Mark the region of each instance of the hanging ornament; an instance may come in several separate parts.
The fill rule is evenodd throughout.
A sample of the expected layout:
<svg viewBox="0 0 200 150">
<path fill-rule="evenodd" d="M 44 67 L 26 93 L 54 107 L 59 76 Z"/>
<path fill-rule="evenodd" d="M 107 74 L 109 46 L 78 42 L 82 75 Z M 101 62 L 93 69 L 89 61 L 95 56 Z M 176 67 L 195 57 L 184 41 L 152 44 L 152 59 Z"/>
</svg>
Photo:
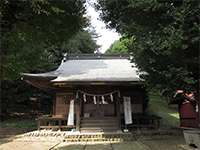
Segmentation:
<svg viewBox="0 0 200 150">
<path fill-rule="evenodd" d="M 93 96 L 94 104 L 97 104 L 96 97 L 97 96 Z"/>
<path fill-rule="evenodd" d="M 121 97 L 120 92 L 119 90 L 118 93 L 118 97 Z"/>
<path fill-rule="evenodd" d="M 78 99 L 79 98 L 78 94 L 78 90 L 76 93 L 76 99 Z"/>
<path fill-rule="evenodd" d="M 87 95 L 83 94 L 83 98 L 84 102 L 88 101 L 86 100 L 86 96 Z"/>
<path fill-rule="evenodd" d="M 110 94 L 111 101 L 113 102 L 113 96 L 114 95 Z"/>
<path fill-rule="evenodd" d="M 105 104 L 106 103 L 105 100 L 104 96 L 101 96 L 102 100 L 102 103 Z"/>
</svg>

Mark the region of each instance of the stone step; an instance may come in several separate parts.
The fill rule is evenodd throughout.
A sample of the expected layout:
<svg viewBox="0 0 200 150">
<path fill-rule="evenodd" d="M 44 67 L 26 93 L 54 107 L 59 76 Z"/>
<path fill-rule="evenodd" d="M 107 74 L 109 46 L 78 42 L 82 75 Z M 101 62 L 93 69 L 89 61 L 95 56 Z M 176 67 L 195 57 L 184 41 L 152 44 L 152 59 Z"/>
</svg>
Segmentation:
<svg viewBox="0 0 200 150">
<path fill-rule="evenodd" d="M 84 139 L 66 139 L 67 142 L 97 142 L 108 141 L 117 142 L 128 141 L 132 141 L 129 139 L 130 140 L 127 139 L 125 140 L 121 138 L 86 138 Z"/>
<path fill-rule="evenodd" d="M 81 123 L 81 125 L 79 126 L 84 127 L 114 127 L 119 125 L 116 123 Z"/>
<path fill-rule="evenodd" d="M 101 132 L 110 131 L 114 131 L 118 130 L 118 121 L 116 117 L 107 117 L 105 118 L 82 118 L 80 124 L 80 131 L 83 132 Z"/>
<path fill-rule="evenodd" d="M 98 128 L 94 129 L 96 128 L 84 128 L 79 130 L 81 131 L 79 132 L 84 133 L 92 133 L 96 132 L 94 133 L 105 132 L 114 132 L 118 130 L 118 128 L 112 129 L 107 129 L 109 128 L 105 129 L 107 128 L 100 128 L 102 129 Z"/>
<path fill-rule="evenodd" d="M 122 134 L 117 134 L 113 133 L 115 134 L 86 134 L 78 135 L 66 136 L 65 139 L 67 142 L 79 142 L 92 141 L 90 142 L 97 141 L 110 141 L 117 142 L 126 141 L 130 141 L 135 140 L 135 137 L 131 134 L 126 133 L 128 134 L 120 133 Z"/>
<path fill-rule="evenodd" d="M 81 120 L 81 122 L 117 122 L 119 120 Z"/>
<path fill-rule="evenodd" d="M 102 123 L 107 124 L 114 124 L 119 122 L 117 121 L 81 121 L 81 123 L 83 123 L 88 124 L 86 123 L 93 124 L 104 124 Z"/>
<path fill-rule="evenodd" d="M 106 117 L 100 118 L 102 117 L 98 118 L 90 117 L 88 118 L 81 118 L 81 120 L 117 120 L 117 117 Z"/>
<path fill-rule="evenodd" d="M 82 132 L 113 132 L 118 130 L 120 128 L 116 127 L 81 127 L 80 130 Z"/>
<path fill-rule="evenodd" d="M 116 123 L 119 121 L 115 119 L 108 120 L 104 120 L 100 119 L 102 120 L 98 119 L 100 120 L 95 119 L 95 120 L 90 119 L 86 120 L 88 119 L 83 119 L 82 118 L 81 123 Z"/>
<path fill-rule="evenodd" d="M 101 127 L 83 127 L 80 129 L 86 129 L 84 128 L 89 129 L 114 129 L 119 127 L 117 126 L 103 126 Z"/>
</svg>

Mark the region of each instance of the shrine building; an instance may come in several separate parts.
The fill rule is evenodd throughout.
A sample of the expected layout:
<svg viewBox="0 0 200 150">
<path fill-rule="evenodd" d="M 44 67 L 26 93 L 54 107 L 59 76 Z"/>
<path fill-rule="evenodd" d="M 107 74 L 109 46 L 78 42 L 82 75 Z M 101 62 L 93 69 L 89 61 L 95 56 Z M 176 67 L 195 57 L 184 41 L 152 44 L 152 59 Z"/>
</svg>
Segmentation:
<svg viewBox="0 0 200 150">
<path fill-rule="evenodd" d="M 121 130 L 129 126 L 134 125 L 134 116 L 144 114 L 147 104 L 144 82 L 139 76 L 138 68 L 130 61 L 130 57 L 127 55 L 115 55 L 93 54 L 81 54 L 79 55 L 71 54 L 64 57 L 59 67 L 54 71 L 43 73 L 34 74 L 28 73 L 23 73 L 22 75 L 24 80 L 30 84 L 38 88 L 49 91 L 55 95 L 53 101 L 52 113 L 48 116 L 42 116 L 38 118 L 38 129 L 48 128 L 65 130 L 66 129 L 71 129 L 82 132 L 87 131 L 101 131 L 116 131 Z"/>
</svg>

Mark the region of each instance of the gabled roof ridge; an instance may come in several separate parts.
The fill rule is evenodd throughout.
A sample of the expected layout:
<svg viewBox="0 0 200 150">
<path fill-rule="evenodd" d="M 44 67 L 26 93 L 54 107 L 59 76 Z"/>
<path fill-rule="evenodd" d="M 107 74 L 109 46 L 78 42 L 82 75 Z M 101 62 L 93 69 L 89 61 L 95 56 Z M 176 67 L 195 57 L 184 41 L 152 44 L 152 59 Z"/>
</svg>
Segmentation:
<svg viewBox="0 0 200 150">
<path fill-rule="evenodd" d="M 98 54 L 93 53 L 95 54 L 65 54 L 64 59 L 65 60 L 74 60 L 89 59 L 129 59 L 130 57 L 130 55 L 128 54 L 102 54 L 96 53 Z"/>
</svg>

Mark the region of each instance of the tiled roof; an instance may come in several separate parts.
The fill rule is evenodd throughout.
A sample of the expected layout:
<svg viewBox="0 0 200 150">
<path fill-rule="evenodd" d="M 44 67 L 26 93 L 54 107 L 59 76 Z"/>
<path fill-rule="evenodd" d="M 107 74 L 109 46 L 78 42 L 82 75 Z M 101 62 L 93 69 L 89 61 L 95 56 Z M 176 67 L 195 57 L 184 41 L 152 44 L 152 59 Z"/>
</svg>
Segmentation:
<svg viewBox="0 0 200 150">
<path fill-rule="evenodd" d="M 119 82 L 128 81 L 142 81 L 139 77 L 138 73 L 138 69 L 135 67 L 134 63 L 131 63 L 128 56 L 104 55 L 75 55 L 71 56 L 66 56 L 57 70 L 51 72 L 36 74 L 22 74 L 27 77 L 33 77 L 31 78 L 38 77 L 44 78 L 47 77 L 52 78 L 51 82 L 61 82 L 92 81 L 110 81 L 114 82 L 121 81 Z"/>
</svg>

